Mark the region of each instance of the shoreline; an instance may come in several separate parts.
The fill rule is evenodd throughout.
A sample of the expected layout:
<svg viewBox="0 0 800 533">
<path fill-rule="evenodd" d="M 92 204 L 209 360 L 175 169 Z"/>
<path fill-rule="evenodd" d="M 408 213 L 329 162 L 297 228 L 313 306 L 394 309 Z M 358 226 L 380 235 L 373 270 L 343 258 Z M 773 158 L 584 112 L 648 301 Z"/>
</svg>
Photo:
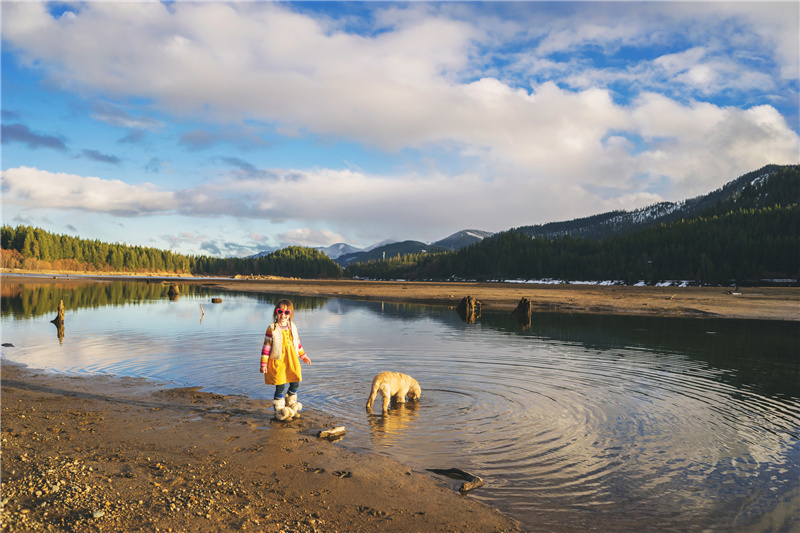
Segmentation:
<svg viewBox="0 0 800 533">
<path fill-rule="evenodd" d="M 2 531 L 48 530 L 61 531 L 220 531 L 305 532 L 461 531 L 510 532 L 521 531 L 515 520 L 457 491 L 459 483 L 442 481 L 380 454 L 348 449 L 345 436 L 341 444 L 318 437 L 319 431 L 338 425 L 330 416 L 304 408 L 299 419 L 287 422 L 272 420 L 271 401 L 202 392 L 199 388 L 169 387 L 142 379 L 101 376 L 72 376 L 39 371 L 13 363 L 2 363 Z"/>
<path fill-rule="evenodd" d="M 800 321 L 800 287 L 763 286 L 736 288 L 718 287 L 636 286 L 622 285 L 556 284 L 495 282 L 443 282 L 336 280 L 305 280 L 290 278 L 186 278 L 166 276 L 137 276 L 61 273 L 22 273 L 4 272 L 25 281 L 37 280 L 60 283 L 80 281 L 144 281 L 171 284 L 199 285 L 222 290 L 255 293 L 266 293 L 443 306 L 455 308 L 464 297 L 471 296 L 480 302 L 482 309 L 511 312 L 524 296 L 531 302 L 533 312 L 552 312 L 671 317 Z"/>
<path fill-rule="evenodd" d="M 579 313 L 668 317 L 800 321 L 800 287 L 748 287 L 744 288 L 555 284 L 493 282 L 418 282 L 350 280 L 306 280 L 281 278 L 249 279 L 162 278 L 154 276 L 153 281 L 169 284 L 188 284 L 205 286 L 222 290 L 255 293 L 265 293 L 442 306 L 455 308 L 464 297 L 471 296 L 481 303 L 481 309 L 512 312 L 523 297 L 531 302 L 533 312 Z M 92 276 L 87 278 L 101 281 L 120 280 L 119 277 Z"/>
</svg>

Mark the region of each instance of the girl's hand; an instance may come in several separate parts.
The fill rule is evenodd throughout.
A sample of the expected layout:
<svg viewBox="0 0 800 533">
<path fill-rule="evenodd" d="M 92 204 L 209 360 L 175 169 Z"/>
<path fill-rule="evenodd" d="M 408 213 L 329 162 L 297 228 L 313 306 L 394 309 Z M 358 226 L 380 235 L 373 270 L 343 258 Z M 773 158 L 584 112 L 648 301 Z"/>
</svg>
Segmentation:
<svg viewBox="0 0 800 533">
<path fill-rule="evenodd" d="M 260 373 L 265 374 L 267 373 L 267 363 L 260 363 Z"/>
<path fill-rule="evenodd" d="M 302 354 L 304 355 L 299 356 L 301 360 L 307 364 L 311 365 L 311 361 L 306 354 Z"/>
</svg>

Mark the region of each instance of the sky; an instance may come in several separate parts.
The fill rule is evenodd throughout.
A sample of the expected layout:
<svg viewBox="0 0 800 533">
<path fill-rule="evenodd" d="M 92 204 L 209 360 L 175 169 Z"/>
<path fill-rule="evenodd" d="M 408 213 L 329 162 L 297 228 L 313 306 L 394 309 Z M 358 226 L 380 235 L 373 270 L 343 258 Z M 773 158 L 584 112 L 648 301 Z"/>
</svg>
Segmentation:
<svg viewBox="0 0 800 533">
<path fill-rule="evenodd" d="M 239 257 L 292 245 L 322 247 L 344 242 L 363 249 L 386 239 L 434 242 L 466 228 L 493 232 L 700 196 L 767 164 L 798 164 L 800 153 L 800 2 L 236 2 L 16 2 L 2 1 L 2 224 L 36 226 L 57 234 L 173 250 L 178 253 Z"/>
</svg>

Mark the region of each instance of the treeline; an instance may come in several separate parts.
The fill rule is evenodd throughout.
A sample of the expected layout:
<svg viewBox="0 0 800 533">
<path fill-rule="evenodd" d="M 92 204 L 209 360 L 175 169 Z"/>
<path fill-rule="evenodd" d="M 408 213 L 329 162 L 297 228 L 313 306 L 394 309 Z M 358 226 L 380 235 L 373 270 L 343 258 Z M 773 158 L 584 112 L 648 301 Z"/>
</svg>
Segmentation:
<svg viewBox="0 0 800 533">
<path fill-rule="evenodd" d="M 236 275 L 269 275 L 285 277 L 295 277 L 307 279 L 326 278 L 339 279 L 342 275 L 342 268 L 323 252 L 313 248 L 294 246 L 290 246 L 257 258 L 218 258 L 203 256 L 193 258 L 192 267 L 192 274 L 223 276 Z"/>
<path fill-rule="evenodd" d="M 39 228 L 21 225 L 14 228 L 4 224 L 0 230 L 0 244 L 3 250 L 2 268 L 21 268 L 29 270 L 47 270 L 115 272 L 164 272 L 186 274 L 191 272 L 192 261 L 190 257 L 168 251 L 147 247 L 105 243 L 98 240 L 89 240 L 67 235 L 56 235 Z"/>
<path fill-rule="evenodd" d="M 258 258 L 217 258 L 206 256 L 186 255 L 149 247 L 135 246 L 118 243 L 112 244 L 65 235 L 56 235 L 39 228 L 24 225 L 15 227 L 5 225 L 0 228 L 1 266 L 8 269 L 137 273 L 166 273 L 203 276 L 266 275 L 307 278 L 339 278 L 342 274 L 341 267 L 319 250 L 302 247 L 288 247 Z"/>
<path fill-rule="evenodd" d="M 720 216 L 701 217 L 645 229 L 629 235 L 609 238 L 601 242 L 567 236 L 555 238 L 531 237 L 517 230 L 507 231 L 455 252 L 434 255 L 397 257 L 386 261 L 349 265 L 345 270 L 346 276 L 376 279 L 471 279 L 484 280 L 507 279 L 561 279 L 569 281 L 605 280 L 653 283 L 670 280 L 684 280 L 713 284 L 758 282 L 765 279 L 797 279 L 800 271 L 800 209 L 796 204 L 787 207 L 779 206 L 757 209 L 739 209 Z"/>
</svg>

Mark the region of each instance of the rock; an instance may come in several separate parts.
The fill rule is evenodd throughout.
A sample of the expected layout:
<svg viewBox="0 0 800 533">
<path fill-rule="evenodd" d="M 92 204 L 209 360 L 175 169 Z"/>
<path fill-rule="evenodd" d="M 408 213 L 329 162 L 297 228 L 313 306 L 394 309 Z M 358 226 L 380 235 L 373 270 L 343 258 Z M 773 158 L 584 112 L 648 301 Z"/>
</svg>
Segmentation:
<svg viewBox="0 0 800 533">
<path fill-rule="evenodd" d="M 214 298 L 212 298 L 211 301 L 213 303 L 222 303 L 222 298 L 216 297 Z"/>
</svg>

